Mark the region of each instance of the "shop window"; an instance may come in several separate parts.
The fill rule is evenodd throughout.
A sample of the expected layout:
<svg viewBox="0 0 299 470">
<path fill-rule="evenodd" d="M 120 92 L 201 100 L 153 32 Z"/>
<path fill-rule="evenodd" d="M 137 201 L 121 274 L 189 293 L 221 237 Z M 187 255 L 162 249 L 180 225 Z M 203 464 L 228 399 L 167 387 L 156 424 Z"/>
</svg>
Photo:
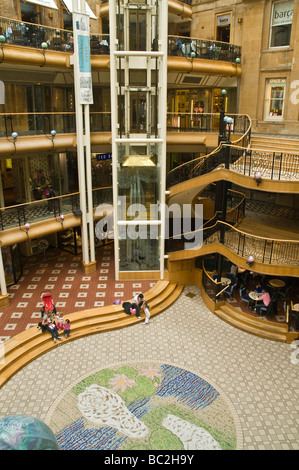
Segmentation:
<svg viewBox="0 0 299 470">
<path fill-rule="evenodd" d="M 286 79 L 268 79 L 266 84 L 265 107 L 264 118 L 265 120 L 282 121 L 283 117 L 284 104 L 286 83 Z"/>
<path fill-rule="evenodd" d="M 277 2 L 273 3 L 272 10 L 271 22 L 270 35 L 270 47 L 279 47 L 288 46 L 290 43 L 291 29 L 292 25 L 293 11 L 293 7 L 294 1 L 290 0 L 289 1 Z"/>
</svg>

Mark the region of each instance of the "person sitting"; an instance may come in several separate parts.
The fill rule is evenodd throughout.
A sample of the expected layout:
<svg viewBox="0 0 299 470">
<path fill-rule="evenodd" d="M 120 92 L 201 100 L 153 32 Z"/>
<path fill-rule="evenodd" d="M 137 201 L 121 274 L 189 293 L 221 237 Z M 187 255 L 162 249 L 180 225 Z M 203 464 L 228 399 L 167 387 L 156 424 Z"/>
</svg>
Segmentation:
<svg viewBox="0 0 299 470">
<path fill-rule="evenodd" d="M 143 294 L 141 293 L 135 296 L 132 301 L 132 306 L 133 310 L 135 307 L 136 311 L 136 314 L 137 318 L 141 319 L 140 312 L 140 307 L 141 309 L 144 303 L 145 303 L 145 299 Z"/>
<path fill-rule="evenodd" d="M 259 283 L 256 285 L 255 292 L 260 293 L 262 293 L 263 289 L 262 285 L 260 284 L 262 283 Z"/>
<path fill-rule="evenodd" d="M 260 314 L 260 310 L 262 306 L 268 307 L 269 303 L 270 305 L 271 299 L 270 294 L 264 289 L 262 289 L 262 295 L 259 299 L 256 304 L 256 311 L 259 315 Z"/>
</svg>

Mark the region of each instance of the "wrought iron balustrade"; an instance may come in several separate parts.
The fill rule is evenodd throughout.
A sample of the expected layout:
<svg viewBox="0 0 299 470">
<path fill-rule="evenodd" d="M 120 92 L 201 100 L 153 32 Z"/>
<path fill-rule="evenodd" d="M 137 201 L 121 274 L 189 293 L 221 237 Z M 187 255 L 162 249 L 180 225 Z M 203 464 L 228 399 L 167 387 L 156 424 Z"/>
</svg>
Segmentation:
<svg viewBox="0 0 299 470">
<path fill-rule="evenodd" d="M 24 226 L 27 223 L 31 224 L 32 223 L 54 218 L 60 221 L 60 216 L 76 213 L 76 211 L 80 210 L 80 197 L 79 192 L 40 200 L 27 203 L 19 204 L 12 206 L 4 207 L 0 208 L 0 224 L 2 230 L 10 229 Z M 112 188 L 109 187 L 94 189 L 92 193 L 93 197 L 93 207 L 95 208 L 104 201 L 106 204 L 112 204 Z"/>
</svg>

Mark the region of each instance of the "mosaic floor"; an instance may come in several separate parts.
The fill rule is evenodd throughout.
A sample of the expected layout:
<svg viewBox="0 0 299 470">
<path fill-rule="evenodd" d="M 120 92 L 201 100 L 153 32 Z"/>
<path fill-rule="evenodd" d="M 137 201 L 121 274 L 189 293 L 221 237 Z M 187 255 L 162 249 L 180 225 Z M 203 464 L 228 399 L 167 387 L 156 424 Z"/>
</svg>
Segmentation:
<svg viewBox="0 0 299 470">
<path fill-rule="evenodd" d="M 76 383 L 64 397 L 55 400 L 53 413 L 49 425 L 56 436 L 60 450 L 212 450 L 236 450 L 237 439 L 236 424 L 237 416 L 226 398 L 208 382 L 194 373 L 172 365 L 156 363 L 125 363 L 100 370 Z"/>
<path fill-rule="evenodd" d="M 37 359 L 16 374 L 0 391 L 0 418 L 16 414 L 24 414 L 33 416 L 51 426 L 63 446 L 66 431 L 72 436 L 68 428 L 72 422 L 85 429 L 85 434 L 95 427 L 99 433 L 100 426 L 82 416 L 76 407 L 78 394 L 92 385 L 109 386 L 110 391 L 120 383 L 114 380 L 116 375 L 122 375 L 126 367 L 127 384 L 132 384 L 131 380 L 137 381 L 141 366 L 147 364 L 160 368 L 168 365 L 179 368 L 186 374 L 194 374 L 194 381 L 204 380 L 220 394 L 208 407 L 190 411 L 190 403 L 179 401 L 179 396 L 162 398 L 168 404 L 173 397 L 171 414 L 167 408 L 160 414 L 164 421 L 166 413 L 189 422 L 188 426 L 203 427 L 203 413 L 207 412 L 205 420 L 210 426 L 206 430 L 218 441 L 219 422 L 214 414 L 217 403 L 222 403 L 219 408 L 220 416 L 225 405 L 227 412 L 225 423 L 226 435 L 236 439 L 236 449 L 253 450 L 299 450 L 299 346 L 269 341 L 243 332 L 222 321 L 208 310 L 202 301 L 200 289 L 188 285 L 177 301 L 161 314 L 151 319 L 147 327 L 141 323 L 128 328 L 90 336 L 58 346 L 44 356 Z M 135 415 L 152 430 L 157 408 L 152 408 L 143 416 Z M 121 392 L 129 412 L 135 412 L 135 408 L 129 409 L 132 398 L 128 397 L 130 392 L 135 400 L 135 386 Z M 163 433 L 172 433 L 170 438 L 181 446 L 184 440 L 163 425 Z M 146 385 L 137 387 L 141 397 L 148 393 L 149 381 Z M 150 401 L 160 404 L 161 398 L 156 396 L 159 386 L 153 392 Z M 59 413 L 68 401 L 63 420 Z M 127 437 L 123 445 L 132 445 L 132 438 Z M 233 426 L 228 426 L 233 417 Z M 142 445 L 148 442 L 143 437 Z M 76 444 L 83 446 L 83 441 Z"/>
</svg>

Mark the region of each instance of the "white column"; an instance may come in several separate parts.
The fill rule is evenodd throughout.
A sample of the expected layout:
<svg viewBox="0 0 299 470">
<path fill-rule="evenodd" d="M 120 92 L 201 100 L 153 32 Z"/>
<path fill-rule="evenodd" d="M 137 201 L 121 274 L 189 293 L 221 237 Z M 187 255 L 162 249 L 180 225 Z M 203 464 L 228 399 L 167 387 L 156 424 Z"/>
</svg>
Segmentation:
<svg viewBox="0 0 299 470">
<path fill-rule="evenodd" d="M 3 296 L 7 295 L 7 290 L 5 276 L 4 263 L 3 265 L 2 250 L 0 245 L 0 283 L 1 293 Z"/>
</svg>

